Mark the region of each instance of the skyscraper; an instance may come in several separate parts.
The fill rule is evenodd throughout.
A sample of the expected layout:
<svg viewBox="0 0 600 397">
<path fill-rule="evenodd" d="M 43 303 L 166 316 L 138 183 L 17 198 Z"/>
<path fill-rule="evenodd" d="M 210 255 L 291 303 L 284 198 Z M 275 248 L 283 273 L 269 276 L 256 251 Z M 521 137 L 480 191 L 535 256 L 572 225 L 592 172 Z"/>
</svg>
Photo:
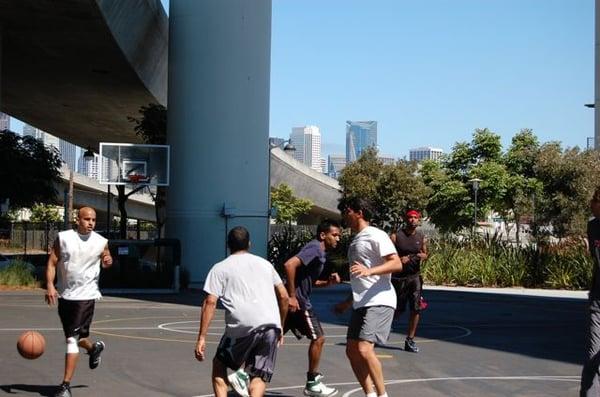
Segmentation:
<svg viewBox="0 0 600 397">
<path fill-rule="evenodd" d="M 296 149 L 293 156 L 297 160 L 318 172 L 322 172 L 321 153 L 321 135 L 317 126 L 312 126 L 299 127 L 294 127 L 290 136 L 291 143 Z"/>
<path fill-rule="evenodd" d="M 4 113 L 0 112 L 0 131 L 6 130 L 10 130 L 10 116 Z"/>
<path fill-rule="evenodd" d="M 56 137 L 30 125 L 24 123 L 23 128 L 23 136 L 31 136 L 40 140 L 47 146 L 52 146 L 58 150 L 60 150 L 59 138 Z"/>
<path fill-rule="evenodd" d="M 348 163 L 355 161 L 359 158 L 363 151 L 369 147 L 377 147 L 377 121 L 346 121 L 346 159 Z"/>
<path fill-rule="evenodd" d="M 77 172 L 86 176 L 90 178 L 96 179 L 98 178 L 99 156 L 98 154 L 94 153 L 94 157 L 93 160 L 86 160 L 82 153 L 81 153 L 78 160 L 78 165 Z"/>
<path fill-rule="evenodd" d="M 75 172 L 77 169 L 77 146 L 71 143 L 61 139 L 59 141 L 59 148 L 61 157 L 63 162 L 66 163 L 70 170 Z"/>
</svg>

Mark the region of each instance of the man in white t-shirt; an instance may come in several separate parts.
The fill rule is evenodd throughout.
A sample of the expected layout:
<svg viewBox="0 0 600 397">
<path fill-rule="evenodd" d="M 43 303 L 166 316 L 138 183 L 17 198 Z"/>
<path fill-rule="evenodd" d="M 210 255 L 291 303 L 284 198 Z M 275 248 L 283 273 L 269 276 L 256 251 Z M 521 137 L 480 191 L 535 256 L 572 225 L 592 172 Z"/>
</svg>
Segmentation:
<svg viewBox="0 0 600 397">
<path fill-rule="evenodd" d="M 64 375 L 63 381 L 54 397 L 71 397 L 70 382 L 75 370 L 79 355 L 79 347 L 83 347 L 89 354 L 89 369 L 95 369 L 101 362 L 101 353 L 106 346 L 101 340 L 94 343 L 89 338 L 90 327 L 94 313 L 95 301 L 101 297 L 98 285 L 101 266 L 108 269 L 112 264 L 112 259 L 106 239 L 93 231 L 96 223 L 96 214 L 94 208 L 84 207 L 78 211 L 77 222 L 77 231 L 71 230 L 60 232 L 54 243 L 47 264 L 46 275 L 47 283 L 46 302 L 51 305 L 58 303 L 58 310 L 66 340 L 66 349 Z M 53 285 L 57 277 L 57 287 Z"/>
<path fill-rule="evenodd" d="M 340 206 L 346 223 L 355 234 L 348 250 L 352 291 L 352 298 L 335 306 L 337 312 L 343 312 L 352 304 L 353 310 L 347 334 L 347 343 L 346 352 L 356 377 L 367 397 L 387 397 L 381 363 L 375 354 L 374 347 L 375 343 L 384 344 L 388 339 L 396 305 L 396 295 L 391 282 L 391 273 L 401 271 L 402 265 L 393 243 L 385 232 L 369 225 L 371 214 L 371 204 L 366 200 L 358 198 L 343 201 Z"/>
<path fill-rule="evenodd" d="M 251 397 L 263 397 L 266 387 L 266 382 L 270 382 L 274 370 L 277 348 L 283 340 L 282 328 L 288 308 L 289 300 L 286 289 L 271 263 L 248 252 L 250 244 L 248 231 L 242 227 L 235 227 L 229 233 L 227 242 L 231 255 L 224 260 L 214 265 L 207 276 L 204 289 L 207 295 L 202 306 L 200 326 L 195 352 L 196 358 L 200 361 L 205 360 L 206 336 L 215 312 L 218 299 L 226 309 L 225 322 L 226 328 L 213 361 L 212 381 L 215 397 L 227 397 L 226 368 L 237 370 L 245 364 L 245 372 L 250 376 L 249 391 Z"/>
</svg>

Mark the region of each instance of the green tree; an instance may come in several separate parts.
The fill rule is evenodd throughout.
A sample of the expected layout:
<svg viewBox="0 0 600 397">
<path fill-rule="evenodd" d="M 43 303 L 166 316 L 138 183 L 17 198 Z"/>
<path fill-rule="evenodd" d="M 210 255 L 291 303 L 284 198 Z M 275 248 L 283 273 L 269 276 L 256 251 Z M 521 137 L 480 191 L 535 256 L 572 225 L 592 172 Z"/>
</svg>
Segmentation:
<svg viewBox="0 0 600 397">
<path fill-rule="evenodd" d="M 0 181 L 0 199 L 9 199 L 11 208 L 31 207 L 36 203 L 55 203 L 57 192 L 54 187 L 61 182 L 61 158 L 57 149 L 43 144 L 43 142 L 30 136 L 20 136 L 8 130 L 0 131 Z"/>
<path fill-rule="evenodd" d="M 281 184 L 277 187 L 271 189 L 271 204 L 276 210 L 276 216 L 275 220 L 277 224 L 290 224 L 298 219 L 299 216 L 306 213 L 311 209 L 313 205 L 311 201 L 306 199 L 302 199 L 295 197 L 290 187 L 285 184 Z"/>
<path fill-rule="evenodd" d="M 33 222 L 49 222 L 53 223 L 60 222 L 62 219 L 56 206 L 43 204 L 34 204 L 31 209 L 31 215 L 30 220 Z"/>
<path fill-rule="evenodd" d="M 135 123 L 134 130 L 139 137 L 141 137 L 146 144 L 157 144 L 159 145 L 166 144 L 167 124 L 167 110 L 164 106 L 157 104 L 150 104 L 140 108 L 139 112 L 141 116 L 138 118 L 128 117 L 129 121 Z M 157 227 L 158 238 L 164 235 L 164 226 L 166 222 L 166 203 L 167 191 L 166 187 L 156 187 L 156 193 L 152 195 L 155 206 L 155 212 Z M 126 213 L 125 215 L 125 223 L 126 221 Z M 123 220 L 123 213 L 121 217 Z M 123 195 L 125 194 L 123 189 Z"/>
<path fill-rule="evenodd" d="M 362 153 L 359 159 L 345 167 L 342 171 L 339 181 L 342 188 L 342 199 L 354 197 L 361 197 L 369 199 L 373 204 L 374 213 L 371 222 L 375 225 L 389 231 L 395 229 L 400 224 L 403 215 L 407 209 L 416 208 L 421 209 L 425 208 L 429 191 L 422 179 L 417 173 L 417 165 L 406 161 L 399 161 L 393 164 L 384 164 L 377 156 L 377 149 L 369 148 Z"/>
</svg>

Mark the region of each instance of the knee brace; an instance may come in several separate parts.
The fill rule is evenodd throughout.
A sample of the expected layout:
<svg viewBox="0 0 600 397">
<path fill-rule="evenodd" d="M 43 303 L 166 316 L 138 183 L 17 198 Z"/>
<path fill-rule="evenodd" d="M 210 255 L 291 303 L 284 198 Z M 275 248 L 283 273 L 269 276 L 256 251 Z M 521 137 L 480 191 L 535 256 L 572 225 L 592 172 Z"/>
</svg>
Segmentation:
<svg viewBox="0 0 600 397">
<path fill-rule="evenodd" d="M 79 351 L 78 342 L 76 338 L 72 337 L 68 337 L 66 341 L 66 350 L 67 354 L 75 354 L 79 353 Z"/>
</svg>

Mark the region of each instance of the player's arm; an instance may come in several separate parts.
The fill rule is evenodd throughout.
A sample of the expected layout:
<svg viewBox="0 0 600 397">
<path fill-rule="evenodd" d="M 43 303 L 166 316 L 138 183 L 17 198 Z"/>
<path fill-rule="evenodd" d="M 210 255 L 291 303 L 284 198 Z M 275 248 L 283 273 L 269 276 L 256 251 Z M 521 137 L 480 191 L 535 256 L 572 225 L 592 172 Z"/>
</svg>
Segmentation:
<svg viewBox="0 0 600 397">
<path fill-rule="evenodd" d="M 284 325 L 290 303 L 290 299 L 287 291 L 283 284 L 277 284 L 274 288 L 278 303 L 280 318 L 282 326 Z M 281 332 L 279 344 L 283 344 L 283 332 Z"/>
<path fill-rule="evenodd" d="M 350 308 L 353 302 L 353 296 L 351 292 L 346 298 L 345 300 L 335 305 L 333 309 L 336 314 L 341 314 L 343 313 Z"/>
<path fill-rule="evenodd" d="M 376 275 L 380 275 L 398 272 L 402 271 L 402 264 L 397 254 L 393 253 L 383 257 L 384 261 L 381 265 L 369 268 L 364 265 L 360 263 L 355 261 L 350 270 L 351 274 L 356 277 L 363 277 Z"/>
<path fill-rule="evenodd" d="M 103 252 L 101 256 L 101 263 L 103 268 L 107 268 L 111 267 L 113 263 L 113 259 L 112 257 L 107 243 L 104 248 Z"/>
<path fill-rule="evenodd" d="M 46 273 L 46 288 L 45 301 L 49 304 L 57 304 L 58 294 L 54 286 L 54 283 L 56 275 L 56 269 L 60 256 L 60 247 L 59 240 L 60 239 L 56 238 L 53 245 L 52 249 L 47 262 Z"/>
<path fill-rule="evenodd" d="M 202 361 L 205 359 L 206 337 L 211 322 L 215 314 L 218 297 L 211 294 L 207 294 L 202 305 L 201 313 L 200 326 L 196 345 L 195 350 L 195 355 L 197 360 Z"/>
<path fill-rule="evenodd" d="M 295 284 L 295 279 L 298 267 L 302 266 L 302 262 L 298 256 L 293 256 L 284 263 L 284 267 L 286 274 L 287 281 L 286 285 L 287 293 L 289 297 L 289 309 L 292 313 L 299 309 L 299 304 L 296 297 Z"/>
</svg>

